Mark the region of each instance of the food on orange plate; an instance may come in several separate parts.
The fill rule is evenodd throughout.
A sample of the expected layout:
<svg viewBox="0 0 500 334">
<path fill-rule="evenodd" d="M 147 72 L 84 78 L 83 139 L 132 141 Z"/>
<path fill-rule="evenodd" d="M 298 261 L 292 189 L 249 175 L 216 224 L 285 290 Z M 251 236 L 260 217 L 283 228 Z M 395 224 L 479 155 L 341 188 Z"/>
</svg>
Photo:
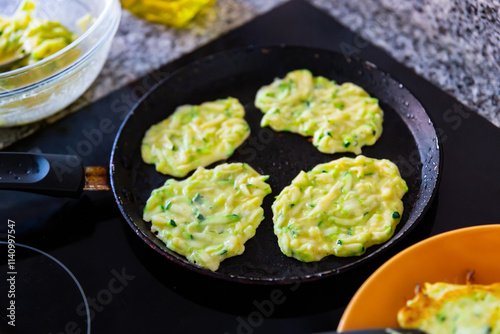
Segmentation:
<svg viewBox="0 0 500 334">
<path fill-rule="evenodd" d="M 397 317 L 399 325 L 406 328 L 417 328 L 432 334 L 462 334 L 484 334 L 488 333 L 495 334 L 500 333 L 500 282 L 489 285 L 472 284 L 469 274 L 466 284 L 454 284 L 442 282 L 432 283 L 425 282 L 423 289 L 419 289 L 414 298 L 408 301 L 405 306 L 398 313 Z"/>
</svg>

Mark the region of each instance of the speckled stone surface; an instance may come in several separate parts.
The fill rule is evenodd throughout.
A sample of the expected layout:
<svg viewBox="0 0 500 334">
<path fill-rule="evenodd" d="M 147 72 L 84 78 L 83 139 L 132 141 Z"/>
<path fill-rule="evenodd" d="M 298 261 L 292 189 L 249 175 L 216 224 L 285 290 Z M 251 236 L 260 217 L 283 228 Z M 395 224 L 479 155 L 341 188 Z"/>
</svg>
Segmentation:
<svg viewBox="0 0 500 334">
<path fill-rule="evenodd" d="M 395 58 L 491 121 L 500 127 L 500 50 L 500 0 L 407 0 L 309 0 L 312 4 L 329 13 L 343 24 L 385 50 Z M 122 86 L 203 45 L 224 33 L 279 5 L 288 0 L 218 0 L 217 5 L 200 20 L 186 29 L 178 30 L 144 21 L 123 10 L 122 20 L 107 61 L 100 75 L 88 91 L 78 100 L 65 110 L 44 121 L 30 125 L 0 130 L 0 149 L 38 130 L 48 123 L 53 122 Z"/>
<path fill-rule="evenodd" d="M 411 0 L 407 1 L 395 0 L 311 0 L 310 2 L 328 12 L 341 23 L 391 54 L 394 58 L 413 69 L 423 77 L 433 83 L 500 127 L 500 0 Z"/>
<path fill-rule="evenodd" d="M 268 11 L 287 0 L 218 0 L 215 6 L 186 29 L 179 30 L 148 22 L 133 15 L 123 9 L 120 25 L 112 44 L 109 56 L 99 76 L 86 93 L 66 109 L 42 121 L 32 124 L 10 128 L 0 128 L 0 149 L 4 148 L 18 140 L 27 136 L 43 128 L 46 124 L 54 122 L 132 81 L 137 79 L 167 63 L 209 42 L 224 33 L 247 22 L 258 15 Z"/>
<path fill-rule="evenodd" d="M 249 1 L 227 0 L 218 0 L 215 7 L 204 16 L 196 21 L 186 29 L 178 30 L 166 27 L 158 24 L 154 24 L 136 17 L 125 10 L 122 13 L 122 20 L 118 31 L 115 37 L 109 57 L 100 77 L 95 83 L 93 92 L 89 92 L 88 98 L 92 100 L 107 94 L 112 90 L 122 86 L 197 48 L 216 38 L 226 32 L 249 21 L 256 16 L 273 8 L 287 0 L 253 0 Z"/>
</svg>

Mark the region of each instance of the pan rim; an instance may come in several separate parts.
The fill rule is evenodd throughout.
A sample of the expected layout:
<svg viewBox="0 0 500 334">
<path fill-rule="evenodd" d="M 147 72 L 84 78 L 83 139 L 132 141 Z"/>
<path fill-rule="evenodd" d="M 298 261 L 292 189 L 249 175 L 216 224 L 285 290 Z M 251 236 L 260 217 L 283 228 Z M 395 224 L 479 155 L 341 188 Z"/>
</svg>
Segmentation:
<svg viewBox="0 0 500 334">
<path fill-rule="evenodd" d="M 342 55 L 351 61 L 355 61 L 369 68 L 374 69 L 391 81 L 399 85 L 402 90 L 408 92 L 409 96 L 413 97 L 428 118 L 429 126 L 434 131 L 431 135 L 436 145 L 435 149 L 437 154 L 435 163 L 436 171 L 432 186 L 432 190 L 414 222 L 405 226 L 377 249 L 370 253 L 363 255 L 359 260 L 345 265 L 341 267 L 310 274 L 281 277 L 251 277 L 210 271 L 199 267 L 189 262 L 181 255 L 177 254 L 181 259 L 170 253 L 174 251 L 162 249 L 140 229 L 125 207 L 123 195 L 118 192 L 114 176 L 118 143 L 125 128 L 136 110 L 160 87 L 191 67 L 198 65 L 207 60 L 231 54 L 236 54 L 244 52 L 252 52 L 260 50 L 301 49 L 310 52 L 324 52 L 341 55 L 338 51 L 329 49 L 304 45 L 284 44 L 255 44 L 231 49 L 210 54 L 204 57 L 199 58 L 173 71 L 153 86 L 135 103 L 122 122 L 113 143 L 110 161 L 110 182 L 116 202 L 122 215 L 128 224 L 138 236 L 159 254 L 180 265 L 191 270 L 214 278 L 241 283 L 262 284 L 292 284 L 300 282 L 313 281 L 327 277 L 340 274 L 355 268 L 392 248 L 412 231 L 424 217 L 434 200 L 438 191 L 442 170 L 442 149 L 441 142 L 431 118 L 422 104 L 409 89 L 404 86 L 390 74 L 382 70 L 375 64 L 361 58 Z"/>
</svg>

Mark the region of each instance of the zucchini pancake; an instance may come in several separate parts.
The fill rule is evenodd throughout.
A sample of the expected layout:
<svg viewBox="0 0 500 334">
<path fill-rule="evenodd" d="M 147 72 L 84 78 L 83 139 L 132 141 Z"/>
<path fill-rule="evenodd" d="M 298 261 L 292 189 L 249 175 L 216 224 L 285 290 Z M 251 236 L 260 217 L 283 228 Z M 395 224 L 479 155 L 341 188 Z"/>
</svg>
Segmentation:
<svg viewBox="0 0 500 334">
<path fill-rule="evenodd" d="M 151 229 L 166 245 L 169 249 L 183 255 L 191 262 L 201 267 L 214 271 L 218 269 L 220 262 L 229 257 L 242 254 L 245 248 L 244 243 L 255 235 L 257 227 L 264 218 L 264 211 L 261 206 L 265 196 L 271 193 L 271 188 L 265 181 L 268 177 L 259 174 L 247 164 L 242 163 L 220 164 L 213 169 L 207 169 L 200 167 L 188 178 L 182 181 L 171 179 L 167 180 L 165 185 L 153 191 L 145 207 L 143 217 L 145 221 L 152 223 Z"/>
<path fill-rule="evenodd" d="M 361 147 L 365 145 L 374 145 L 382 133 L 383 112 L 379 105 L 377 99 L 370 97 L 368 93 L 355 84 L 347 83 L 340 85 L 321 76 L 314 77 L 309 70 L 302 69 L 290 72 L 282 79 L 277 79 L 269 85 L 261 88 L 256 95 L 255 104 L 264 114 L 261 123 L 262 127 L 269 126 L 276 131 L 288 131 L 312 138 L 313 145 L 322 153 L 348 152 L 361 154 Z"/>
<path fill-rule="evenodd" d="M 419 289 L 415 297 L 407 302 L 405 306 L 398 313 L 398 322 L 400 326 L 408 328 L 418 328 L 430 334 L 500 334 L 500 283 L 488 285 L 470 284 L 452 284 L 443 282 L 433 283 L 425 283 L 423 289 Z"/>
<path fill-rule="evenodd" d="M 283 189 L 272 205 L 274 228 L 282 252 L 286 255 L 305 262 L 317 261 L 328 255 L 335 255 L 341 257 L 362 255 L 368 247 L 385 242 L 392 236 L 403 214 L 403 203 L 401 199 L 408 190 L 406 183 L 401 177 L 397 166 L 388 160 L 371 159 L 361 155 L 354 159 L 344 158 L 318 165 L 308 172 L 301 171 L 291 184 Z"/>
<path fill-rule="evenodd" d="M 250 127 L 244 119 L 245 112 L 243 107 L 237 99 L 229 97 L 229 98 L 204 103 L 200 105 L 184 105 L 177 108 L 173 114 L 161 122 L 152 126 L 146 133 L 142 141 L 141 152 L 142 158 L 146 163 L 155 164 L 156 171 L 176 177 L 183 177 L 200 166 L 205 167 L 217 161 L 228 159 L 233 153 L 235 149 L 243 143 L 250 134 Z"/>
</svg>

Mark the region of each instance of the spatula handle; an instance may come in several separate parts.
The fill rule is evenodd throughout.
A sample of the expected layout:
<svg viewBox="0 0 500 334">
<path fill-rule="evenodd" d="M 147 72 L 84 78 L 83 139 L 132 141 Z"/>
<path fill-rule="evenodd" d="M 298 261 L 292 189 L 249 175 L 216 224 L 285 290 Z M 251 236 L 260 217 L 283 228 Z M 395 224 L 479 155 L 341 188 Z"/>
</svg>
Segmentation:
<svg viewBox="0 0 500 334">
<path fill-rule="evenodd" d="M 0 152 L 0 189 L 5 190 L 14 190 L 31 192 L 60 197 L 77 197 L 82 193 L 84 182 L 84 170 L 80 159 L 76 156 L 51 154 L 25 153 Z"/>
</svg>

